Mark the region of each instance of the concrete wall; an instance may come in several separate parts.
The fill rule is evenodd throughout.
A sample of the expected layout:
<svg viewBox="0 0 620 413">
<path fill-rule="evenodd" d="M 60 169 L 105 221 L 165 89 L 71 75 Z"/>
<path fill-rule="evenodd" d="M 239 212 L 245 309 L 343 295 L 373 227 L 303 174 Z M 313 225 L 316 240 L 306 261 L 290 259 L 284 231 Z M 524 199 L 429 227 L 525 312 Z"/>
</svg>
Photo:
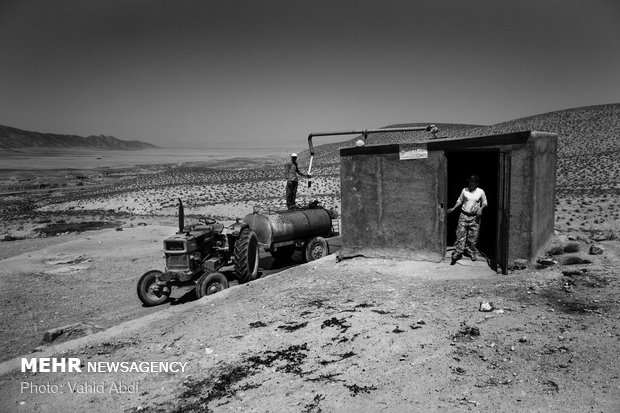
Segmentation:
<svg viewBox="0 0 620 413">
<path fill-rule="evenodd" d="M 516 259 L 529 259 L 531 254 L 531 240 L 533 192 L 532 187 L 533 164 L 531 154 L 527 144 L 512 148 L 511 153 L 511 162 L 509 222 L 508 261 L 512 261 Z"/>
<path fill-rule="evenodd" d="M 546 248 L 554 232 L 555 218 L 556 168 L 557 170 L 557 136 L 553 134 L 549 134 L 537 132 L 532 132 L 533 149 L 533 166 L 534 170 L 533 195 L 534 198 L 532 216 L 532 234 L 531 259 L 536 259 L 537 256 L 543 255 Z"/>
<path fill-rule="evenodd" d="M 395 257 L 439 261 L 443 258 L 445 247 L 445 235 L 444 214 L 440 204 L 445 202 L 445 160 L 443 152 L 431 152 L 427 159 L 399 160 L 398 145 L 392 145 L 388 150 L 384 144 L 379 152 L 374 152 L 372 146 L 349 151 L 350 155 L 341 156 L 342 247 L 343 256 L 363 255 L 371 257 Z"/>
<path fill-rule="evenodd" d="M 544 254 L 544 250 L 553 234 L 555 222 L 555 185 L 557 161 L 557 136 L 553 134 L 532 132 L 525 146 L 511 148 L 511 189 L 510 212 L 509 249 L 509 262 L 519 259 L 534 261 L 540 255 Z"/>
</svg>

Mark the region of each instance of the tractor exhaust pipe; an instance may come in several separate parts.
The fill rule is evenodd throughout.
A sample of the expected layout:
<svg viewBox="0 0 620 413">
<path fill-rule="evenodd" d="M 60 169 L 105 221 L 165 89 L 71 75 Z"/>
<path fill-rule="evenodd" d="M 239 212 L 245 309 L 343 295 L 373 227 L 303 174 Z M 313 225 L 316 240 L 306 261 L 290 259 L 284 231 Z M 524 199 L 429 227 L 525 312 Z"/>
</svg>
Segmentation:
<svg viewBox="0 0 620 413">
<path fill-rule="evenodd" d="M 322 132 L 309 134 L 308 138 L 308 142 L 310 153 L 310 158 L 308 172 L 310 175 L 314 156 L 313 137 L 328 136 L 351 135 L 362 135 L 365 143 L 369 134 L 376 133 L 396 132 L 417 131 L 422 131 L 431 132 L 435 138 L 438 131 L 438 128 L 434 125 L 429 125 L 427 126 L 397 128 L 370 129 L 362 130 L 358 130 L 339 132 Z M 311 179 L 308 179 L 308 187 L 311 188 Z"/>
<path fill-rule="evenodd" d="M 183 233 L 184 225 L 184 209 L 183 204 L 181 198 L 178 198 L 179 202 L 178 220 L 179 234 Z"/>
</svg>

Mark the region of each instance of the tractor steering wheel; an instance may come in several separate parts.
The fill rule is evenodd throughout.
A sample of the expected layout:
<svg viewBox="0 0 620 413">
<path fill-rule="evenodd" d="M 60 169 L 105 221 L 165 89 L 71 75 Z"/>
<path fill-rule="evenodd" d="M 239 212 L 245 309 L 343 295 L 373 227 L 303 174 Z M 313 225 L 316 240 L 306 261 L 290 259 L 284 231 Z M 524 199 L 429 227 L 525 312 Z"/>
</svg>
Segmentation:
<svg viewBox="0 0 620 413">
<path fill-rule="evenodd" d="M 209 225 L 214 224 L 217 222 L 216 220 L 210 217 L 201 217 L 200 219 L 199 217 L 199 222 L 206 224 L 204 225 Z"/>
</svg>

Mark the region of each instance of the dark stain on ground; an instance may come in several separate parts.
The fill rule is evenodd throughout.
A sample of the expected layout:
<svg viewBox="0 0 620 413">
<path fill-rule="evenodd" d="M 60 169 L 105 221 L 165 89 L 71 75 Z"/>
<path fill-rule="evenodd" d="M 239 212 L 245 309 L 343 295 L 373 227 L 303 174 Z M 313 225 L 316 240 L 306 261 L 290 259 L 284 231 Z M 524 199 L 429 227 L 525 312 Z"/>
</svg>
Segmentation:
<svg viewBox="0 0 620 413">
<path fill-rule="evenodd" d="M 307 343 L 300 345 L 293 345 L 283 350 L 273 351 L 267 351 L 260 355 L 254 355 L 247 358 L 245 362 L 249 363 L 252 370 L 256 370 L 259 366 L 272 367 L 275 363 L 277 366 L 275 371 L 281 371 L 287 373 L 293 373 L 301 376 L 301 366 L 307 357 L 307 356 L 304 352 L 308 351 Z"/>
<path fill-rule="evenodd" d="M 45 236 L 52 236 L 68 232 L 79 232 L 118 227 L 121 222 L 101 221 L 87 221 L 83 222 L 76 222 L 52 223 L 36 230 Z"/>
<path fill-rule="evenodd" d="M 187 388 L 180 396 L 181 404 L 171 412 L 178 413 L 183 413 L 187 412 L 191 413 L 206 412 L 210 412 L 208 405 L 211 401 L 216 400 L 236 394 L 239 389 L 234 388 L 234 385 L 244 379 L 252 373 L 245 365 L 237 365 L 235 366 L 227 366 L 217 373 L 217 377 L 209 377 L 205 379 L 196 381 L 189 380 L 183 383 Z M 198 400 L 188 401 L 188 399 L 194 399 L 198 396 Z"/>
<path fill-rule="evenodd" d="M 315 382 L 321 381 L 330 382 L 343 382 L 346 380 L 338 379 L 334 378 L 343 374 L 341 373 L 331 373 L 329 374 L 321 374 L 318 376 L 313 378 L 309 378 L 305 379 L 306 381 Z"/>
<path fill-rule="evenodd" d="M 232 364 L 223 364 L 207 377 L 200 379 L 190 378 L 183 383 L 185 389 L 177 398 L 176 406 L 149 407 L 139 411 L 148 412 L 166 412 L 185 413 L 212 412 L 208 405 L 216 400 L 227 399 L 218 403 L 218 407 L 227 404 L 229 398 L 241 391 L 260 387 L 261 383 L 247 383 L 240 386 L 236 385 L 245 379 L 254 375 L 263 370 L 263 367 L 276 367 L 276 371 L 304 376 L 301 367 L 307 357 L 307 343 L 299 345 L 293 345 L 281 350 L 273 351 L 267 351 L 259 355 L 251 355 L 244 358 L 240 363 Z M 133 409 L 127 411 L 133 413 L 139 410 Z"/>
<path fill-rule="evenodd" d="M 372 307 L 376 306 L 374 304 L 366 303 L 361 303 L 357 305 L 353 308 L 365 308 Z"/>
<path fill-rule="evenodd" d="M 305 405 L 304 408 L 303 412 L 306 413 L 320 413 L 323 411 L 322 410 L 319 406 L 320 401 L 326 399 L 324 398 L 326 397 L 321 394 L 316 394 L 311 403 Z"/>
<path fill-rule="evenodd" d="M 288 323 L 285 325 L 281 325 L 276 328 L 281 329 L 287 332 L 292 332 L 307 326 L 308 322 L 302 322 L 300 323 Z"/>
<path fill-rule="evenodd" d="M 360 393 L 370 393 L 371 390 L 375 390 L 378 389 L 374 386 L 360 386 L 356 384 L 349 385 L 345 384 L 344 386 L 348 388 L 352 396 L 356 396 Z"/>
<path fill-rule="evenodd" d="M 324 304 L 329 300 L 325 299 L 314 299 L 316 300 L 312 300 L 306 303 L 309 307 L 310 306 L 318 308 L 335 308 Z"/>
<path fill-rule="evenodd" d="M 326 320 L 322 322 L 321 329 L 322 329 L 326 327 L 335 327 L 339 328 L 342 333 L 346 332 L 351 326 L 350 325 L 346 323 L 346 319 L 344 318 L 339 319 L 335 317 L 331 317 L 333 318 Z"/>
</svg>

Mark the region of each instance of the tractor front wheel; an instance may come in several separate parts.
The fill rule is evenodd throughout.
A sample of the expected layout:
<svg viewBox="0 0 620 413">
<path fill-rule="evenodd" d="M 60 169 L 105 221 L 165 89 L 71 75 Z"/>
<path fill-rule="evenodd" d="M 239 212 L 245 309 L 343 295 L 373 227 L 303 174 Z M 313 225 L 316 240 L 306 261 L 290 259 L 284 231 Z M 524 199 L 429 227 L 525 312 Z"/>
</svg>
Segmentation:
<svg viewBox="0 0 620 413">
<path fill-rule="evenodd" d="M 225 275 L 219 272 L 214 272 L 216 273 L 203 274 L 199 279 L 196 285 L 196 294 L 199 299 L 207 295 L 214 294 L 228 288 L 229 286 L 228 280 Z"/>
<path fill-rule="evenodd" d="M 232 258 L 236 274 L 240 283 L 245 283 L 256 279 L 258 274 L 259 256 L 258 240 L 255 232 L 248 228 L 242 230 L 237 241 L 236 241 Z"/>
<path fill-rule="evenodd" d="M 162 272 L 157 270 L 154 270 L 144 273 L 138 282 L 137 287 L 137 293 L 139 298 L 146 307 L 159 305 L 164 303 L 169 300 L 170 291 L 169 289 L 165 291 L 160 288 L 159 290 L 155 289 L 156 285 L 157 276 L 162 274 Z"/>
<path fill-rule="evenodd" d="M 308 262 L 324 257 L 328 255 L 328 245 L 326 241 L 323 237 L 315 237 L 306 242 L 304 247 L 303 254 L 304 261 Z"/>
</svg>

